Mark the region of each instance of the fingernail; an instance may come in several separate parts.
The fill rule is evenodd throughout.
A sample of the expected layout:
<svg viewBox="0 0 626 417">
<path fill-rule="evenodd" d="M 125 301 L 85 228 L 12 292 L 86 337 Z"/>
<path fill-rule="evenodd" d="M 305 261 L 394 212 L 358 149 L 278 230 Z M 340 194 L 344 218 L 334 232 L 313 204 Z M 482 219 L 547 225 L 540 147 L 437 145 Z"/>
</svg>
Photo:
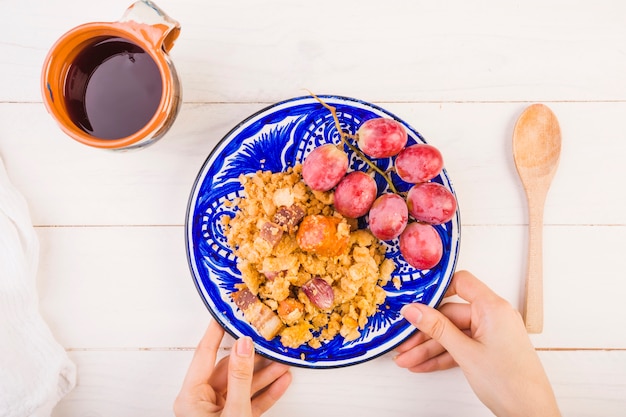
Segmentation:
<svg viewBox="0 0 626 417">
<path fill-rule="evenodd" d="M 251 357 L 253 350 L 253 346 L 252 339 L 247 336 L 242 336 L 236 343 L 235 351 L 238 357 Z"/>
<path fill-rule="evenodd" d="M 421 321 L 422 317 L 422 313 L 418 307 L 412 304 L 407 304 L 401 308 L 400 313 L 404 316 L 406 320 L 415 325 Z"/>
</svg>

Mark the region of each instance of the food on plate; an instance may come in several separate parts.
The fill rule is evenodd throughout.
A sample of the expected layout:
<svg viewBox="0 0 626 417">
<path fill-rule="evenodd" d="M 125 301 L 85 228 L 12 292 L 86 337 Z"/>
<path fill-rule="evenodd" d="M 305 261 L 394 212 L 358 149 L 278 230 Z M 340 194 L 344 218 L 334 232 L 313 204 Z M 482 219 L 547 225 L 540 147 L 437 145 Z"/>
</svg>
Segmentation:
<svg viewBox="0 0 626 417">
<path fill-rule="evenodd" d="M 312 190 L 319 191 L 327 191 L 336 186 L 346 173 L 348 168 L 348 157 L 346 153 L 335 145 L 331 144 L 326 144 L 315 148 L 308 156 L 303 163 L 302 172 L 303 180 Z"/>
<path fill-rule="evenodd" d="M 403 231 L 407 225 L 408 219 L 408 211 L 406 202 L 401 196 L 392 193 L 388 193 L 382 195 L 376 199 L 369 212 L 369 227 L 373 235 L 382 240 L 391 240 L 397 238 Z"/>
<path fill-rule="evenodd" d="M 418 269 L 431 269 L 439 263 L 442 255 L 442 243 L 440 235 L 432 225 L 421 223 L 413 222 L 408 225 L 400 236 L 399 240 L 400 250 L 403 256 L 408 263 Z"/>
<path fill-rule="evenodd" d="M 385 158 L 397 155 L 406 145 L 408 138 L 407 132 L 400 122 L 392 119 L 384 118 L 379 118 L 368 119 L 360 126 L 357 132 L 359 148 L 367 155 L 373 158 Z"/>
<path fill-rule="evenodd" d="M 339 217 L 320 215 L 309 215 L 304 217 L 297 232 L 296 237 L 297 244 L 303 251 L 327 257 L 339 256 L 345 252 L 349 238 L 350 226 Z"/>
<path fill-rule="evenodd" d="M 442 185 L 437 183 L 429 182 L 414 185 L 407 193 L 407 204 L 409 212 L 416 220 L 435 225 L 445 223 L 453 217 L 456 211 L 457 205 L 454 195 L 446 188 Z"/>
<path fill-rule="evenodd" d="M 445 186 L 433 181 L 443 169 L 443 159 L 438 149 L 428 144 L 407 145 L 408 135 L 403 125 L 396 120 L 380 117 L 363 121 L 355 135 L 342 131 L 335 109 L 318 99 L 332 113 L 341 144 L 324 144 L 311 150 L 301 163 L 282 172 L 261 171 L 238 177 L 244 189 L 242 197 L 231 203 L 237 207 L 234 217 L 225 216 L 223 223 L 227 241 L 238 261 L 237 265 L 243 281 L 231 295 L 246 320 L 268 341 L 278 336 L 283 346 L 294 349 L 306 343 L 314 349 L 340 335 L 348 341 L 358 338 L 387 295 L 383 288 L 391 279 L 396 263 L 385 256 L 386 247 L 383 242 L 398 239 L 399 250 L 406 263 L 420 270 L 433 269 L 443 256 L 443 241 L 436 227 L 451 220 L 457 209 L 456 197 Z M 345 149 L 350 149 L 355 157 L 370 167 L 366 172 L 355 170 L 349 172 L 349 159 Z M 393 170 L 404 183 L 414 184 L 407 192 L 399 192 L 390 174 Z M 390 158 L 391 169 L 383 171 L 375 159 Z M 375 175 L 381 175 L 388 186 L 379 194 Z M 398 289 L 401 281 L 396 277 L 392 282 Z"/>
<path fill-rule="evenodd" d="M 267 305 L 260 301 L 258 297 L 250 292 L 248 288 L 242 288 L 230 295 L 238 308 L 242 310 L 245 319 L 255 327 L 263 337 L 269 340 L 275 337 L 283 327 L 283 323 L 277 314 L 272 311 Z"/>
<path fill-rule="evenodd" d="M 442 185 L 430 182 L 443 170 L 443 158 L 438 149 L 429 144 L 414 144 L 406 147 L 408 139 L 407 131 L 401 123 L 395 120 L 382 117 L 377 117 L 364 121 L 355 134 L 343 131 L 337 115 L 337 110 L 312 94 L 331 114 L 343 145 L 350 149 L 369 166 L 369 173 L 382 176 L 388 185 L 388 190 L 374 201 L 368 212 L 369 229 L 380 240 L 391 240 L 400 236 L 408 225 L 415 222 L 431 225 L 443 224 L 451 220 L 456 211 L 457 205 L 455 196 Z M 400 252 L 408 263 L 418 269 L 431 268 L 438 264 L 443 254 L 442 240 L 433 238 L 425 241 L 437 247 L 428 248 L 427 262 L 416 262 L 416 249 L 406 244 L 400 246 Z M 415 185 L 406 193 L 399 192 L 388 172 L 382 171 L 375 161 L 369 159 L 392 158 L 393 169 L 401 180 Z M 351 172 L 338 181 L 335 191 L 335 198 L 339 190 L 339 212 L 345 199 L 340 186 L 346 177 L 355 174 Z M 419 247 L 425 250 L 423 242 Z"/>
<path fill-rule="evenodd" d="M 327 310 L 332 307 L 334 299 L 334 291 L 329 283 L 320 277 L 319 276 L 315 276 L 304 284 L 301 288 L 310 301 L 317 307 L 323 310 Z"/>
<path fill-rule="evenodd" d="M 238 261 L 237 265 L 243 281 L 231 295 L 235 303 L 242 311 L 245 319 L 268 341 L 278 336 L 285 347 L 296 348 L 304 344 L 316 348 L 338 336 L 352 341 L 360 336 L 368 321 L 385 299 L 386 294 L 382 287 L 390 281 L 395 265 L 394 261 L 385 257 L 385 246 L 367 230 L 354 228 L 354 223 L 337 212 L 333 206 L 333 193 L 313 191 L 302 181 L 302 164 L 282 172 L 259 171 L 251 175 L 241 175 L 239 179 L 243 187 L 243 196 L 230 203 L 238 209 L 233 217 L 226 216 L 222 218 L 227 241 Z"/>
<path fill-rule="evenodd" d="M 437 176 L 441 171 L 443 167 L 443 159 L 439 150 L 433 146 L 428 144 L 414 144 L 403 149 L 397 156 L 394 162 L 396 172 L 401 179 L 406 182 L 415 184 L 425 182 L 430 180 Z"/>
<path fill-rule="evenodd" d="M 334 206 L 336 210 L 344 216 L 350 218 L 356 218 L 361 217 L 367 214 L 377 196 L 377 186 L 375 180 L 369 175 L 360 171 L 352 171 L 340 180 L 334 191 Z"/>
</svg>

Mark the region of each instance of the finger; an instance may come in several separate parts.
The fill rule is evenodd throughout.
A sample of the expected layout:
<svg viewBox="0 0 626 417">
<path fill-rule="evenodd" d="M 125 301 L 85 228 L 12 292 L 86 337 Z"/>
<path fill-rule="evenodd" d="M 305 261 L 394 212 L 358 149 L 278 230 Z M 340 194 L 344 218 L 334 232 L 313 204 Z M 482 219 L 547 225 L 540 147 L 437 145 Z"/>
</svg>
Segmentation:
<svg viewBox="0 0 626 417">
<path fill-rule="evenodd" d="M 253 396 L 269 386 L 276 381 L 276 380 L 289 371 L 289 366 L 277 362 L 273 362 L 265 367 L 255 372 L 252 382 L 251 391 Z"/>
<path fill-rule="evenodd" d="M 399 353 L 403 353 L 410 350 L 423 343 L 430 339 L 430 336 L 423 332 L 419 331 L 408 338 L 394 350 Z"/>
<path fill-rule="evenodd" d="M 471 308 L 470 304 L 464 303 L 447 303 L 440 307 L 439 311 L 445 316 L 458 328 L 462 330 L 471 328 Z"/>
<path fill-rule="evenodd" d="M 395 357 L 393 359 L 396 364 L 400 367 L 410 369 L 416 366 L 444 353 L 447 350 L 438 342 L 429 338 L 429 339 L 410 350 L 400 353 Z M 468 329 L 462 331 L 465 335 L 470 336 L 471 331 Z"/>
<path fill-rule="evenodd" d="M 222 395 L 226 394 L 228 387 L 228 369 L 230 356 L 226 356 L 219 361 L 215 367 L 211 376 L 209 380 L 209 385 L 211 385 L 215 391 Z M 257 369 L 263 369 L 259 366 L 263 364 L 264 360 L 260 355 L 255 355 L 255 377 Z"/>
<path fill-rule="evenodd" d="M 449 285 L 444 294 L 444 299 L 450 297 L 457 295 L 455 286 L 453 285 L 454 277 L 458 272 L 453 275 L 452 279 Z"/>
<path fill-rule="evenodd" d="M 251 390 L 252 396 L 268 386 L 283 374 L 289 370 L 289 366 L 281 363 L 270 361 L 259 355 L 255 355 L 255 363 L 252 381 Z M 228 357 L 221 360 L 216 366 L 209 383 L 217 393 L 225 395 L 228 389 L 227 383 L 228 373 Z"/>
<path fill-rule="evenodd" d="M 275 362 L 261 355 L 257 354 L 256 356 L 255 354 L 255 373 L 260 370 L 268 366 L 273 363 Z"/>
<path fill-rule="evenodd" d="M 217 392 L 223 395 L 226 393 L 227 386 L 228 368 L 228 363 L 231 356 L 225 356 L 216 364 L 209 380 L 209 385 Z"/>
<path fill-rule="evenodd" d="M 418 303 L 405 305 L 400 312 L 411 324 L 430 336 L 439 343 L 455 357 L 466 354 L 469 349 L 473 348 L 475 342 L 469 338 L 444 315 L 441 312 L 426 305 Z"/>
<path fill-rule="evenodd" d="M 394 358 L 394 362 L 401 368 L 412 368 L 431 359 L 440 355 L 446 351 L 444 347 L 438 342 L 432 339 L 431 339 L 409 350 L 398 355 Z"/>
<path fill-rule="evenodd" d="M 224 331 L 216 321 L 212 320 L 199 343 L 195 351 L 186 376 L 183 382 L 183 386 L 186 387 L 207 383 L 214 369 L 217 353 L 224 334 Z"/>
<path fill-rule="evenodd" d="M 463 299 L 471 303 L 478 299 L 489 299 L 495 297 L 500 298 L 494 292 L 481 281 L 468 271 L 459 271 L 454 274 L 448 290 L 453 295 L 458 295 Z"/>
<path fill-rule="evenodd" d="M 246 416 L 251 414 L 251 385 L 253 376 L 255 356 L 252 339 L 246 335 L 237 340 L 233 346 L 229 361 L 228 372 L 228 390 L 223 414 L 237 416 Z"/>
<path fill-rule="evenodd" d="M 252 415 L 256 417 L 260 416 L 268 410 L 281 398 L 288 388 L 292 380 L 292 376 L 288 368 L 287 368 L 283 374 L 272 383 L 263 391 L 258 394 L 252 401 Z"/>
<path fill-rule="evenodd" d="M 454 273 L 451 280 L 449 285 L 444 295 L 444 298 L 451 297 L 459 294 L 458 293 L 457 286 L 458 282 L 465 280 L 479 280 L 475 276 L 468 271 L 461 270 Z"/>
<path fill-rule="evenodd" d="M 448 351 L 444 353 L 419 364 L 408 369 L 410 372 L 419 373 L 426 373 L 450 369 L 459 365 L 457 363 Z"/>
<path fill-rule="evenodd" d="M 469 329 L 471 324 L 471 307 L 465 303 L 447 303 L 440 307 L 440 311 L 457 327 L 462 330 Z M 397 353 L 402 353 L 412 349 L 417 346 L 431 339 L 429 335 L 420 331 L 407 338 L 405 342 L 404 342 L 396 348 Z"/>
</svg>

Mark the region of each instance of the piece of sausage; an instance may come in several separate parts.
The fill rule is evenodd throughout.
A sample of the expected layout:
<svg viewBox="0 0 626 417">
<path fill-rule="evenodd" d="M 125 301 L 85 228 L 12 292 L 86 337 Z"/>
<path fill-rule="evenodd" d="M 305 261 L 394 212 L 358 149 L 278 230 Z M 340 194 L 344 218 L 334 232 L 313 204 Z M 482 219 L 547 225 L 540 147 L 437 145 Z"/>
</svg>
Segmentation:
<svg viewBox="0 0 626 417">
<path fill-rule="evenodd" d="M 289 207 L 283 206 L 279 207 L 277 211 L 274 216 L 273 221 L 280 226 L 284 226 L 289 233 L 293 233 L 297 225 L 301 222 L 305 215 L 304 209 L 299 206 L 295 204 Z"/>
<path fill-rule="evenodd" d="M 272 247 L 276 246 L 280 241 L 282 237 L 283 233 L 283 229 L 278 224 L 271 222 L 266 222 L 261 226 L 260 233 L 261 237 L 272 245 Z"/>
<path fill-rule="evenodd" d="M 258 297 L 250 292 L 248 288 L 244 288 L 230 294 L 235 303 L 242 311 L 246 320 L 268 341 L 273 339 L 283 328 L 283 323 L 274 311 L 258 299 Z"/>
</svg>

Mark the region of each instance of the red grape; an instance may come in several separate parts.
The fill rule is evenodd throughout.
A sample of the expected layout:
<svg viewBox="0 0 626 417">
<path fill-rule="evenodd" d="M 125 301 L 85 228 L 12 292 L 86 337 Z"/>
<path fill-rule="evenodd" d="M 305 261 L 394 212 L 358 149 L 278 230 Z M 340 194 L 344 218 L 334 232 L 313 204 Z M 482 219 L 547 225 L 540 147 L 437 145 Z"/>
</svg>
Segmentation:
<svg viewBox="0 0 626 417">
<path fill-rule="evenodd" d="M 432 225 L 412 222 L 408 225 L 400 236 L 399 241 L 400 251 L 407 263 L 416 268 L 421 270 L 430 269 L 437 265 L 441 259 L 443 252 L 443 247 L 441 239 L 438 233 Z"/>
<path fill-rule="evenodd" d="M 399 236 L 406 227 L 408 219 L 408 212 L 406 203 L 403 198 L 396 194 L 383 194 L 375 200 L 369 212 L 369 226 L 370 230 L 374 236 L 381 240 L 390 240 Z"/>
<path fill-rule="evenodd" d="M 357 218 L 366 214 L 369 210 L 377 196 L 377 188 L 375 180 L 369 175 L 360 171 L 353 171 L 342 178 L 335 190 L 334 197 L 334 208 L 341 214 L 346 217 L 353 218 Z"/>
<path fill-rule="evenodd" d="M 401 179 L 405 181 L 413 184 L 427 181 L 437 176 L 443 167 L 443 159 L 439 150 L 433 146 L 426 144 L 416 144 L 405 148 L 397 155 L 395 162 L 395 166 L 396 172 Z"/>
<path fill-rule="evenodd" d="M 433 224 L 443 224 L 450 220 L 454 215 L 456 210 L 457 204 L 455 197 L 449 190 L 442 185 L 437 183 L 429 182 L 414 185 L 409 191 L 407 195 L 407 204 L 409 213 L 417 220 Z"/>
<path fill-rule="evenodd" d="M 346 153 L 333 144 L 325 144 L 314 149 L 305 159 L 302 166 L 302 176 L 304 181 L 312 190 L 319 191 L 327 191 L 333 188 L 347 172 L 348 164 L 348 157 Z"/>
<path fill-rule="evenodd" d="M 386 158 L 396 155 L 405 147 L 408 137 L 406 130 L 400 123 L 393 119 L 381 118 L 374 118 L 366 121 L 360 126 L 357 132 L 359 148 L 367 155 L 374 158 Z"/>
<path fill-rule="evenodd" d="M 354 171 L 342 178 L 335 190 L 335 210 L 347 217 L 355 219 L 364 215 L 368 212 L 374 201 L 378 192 L 374 178 L 361 171 Z"/>
</svg>

